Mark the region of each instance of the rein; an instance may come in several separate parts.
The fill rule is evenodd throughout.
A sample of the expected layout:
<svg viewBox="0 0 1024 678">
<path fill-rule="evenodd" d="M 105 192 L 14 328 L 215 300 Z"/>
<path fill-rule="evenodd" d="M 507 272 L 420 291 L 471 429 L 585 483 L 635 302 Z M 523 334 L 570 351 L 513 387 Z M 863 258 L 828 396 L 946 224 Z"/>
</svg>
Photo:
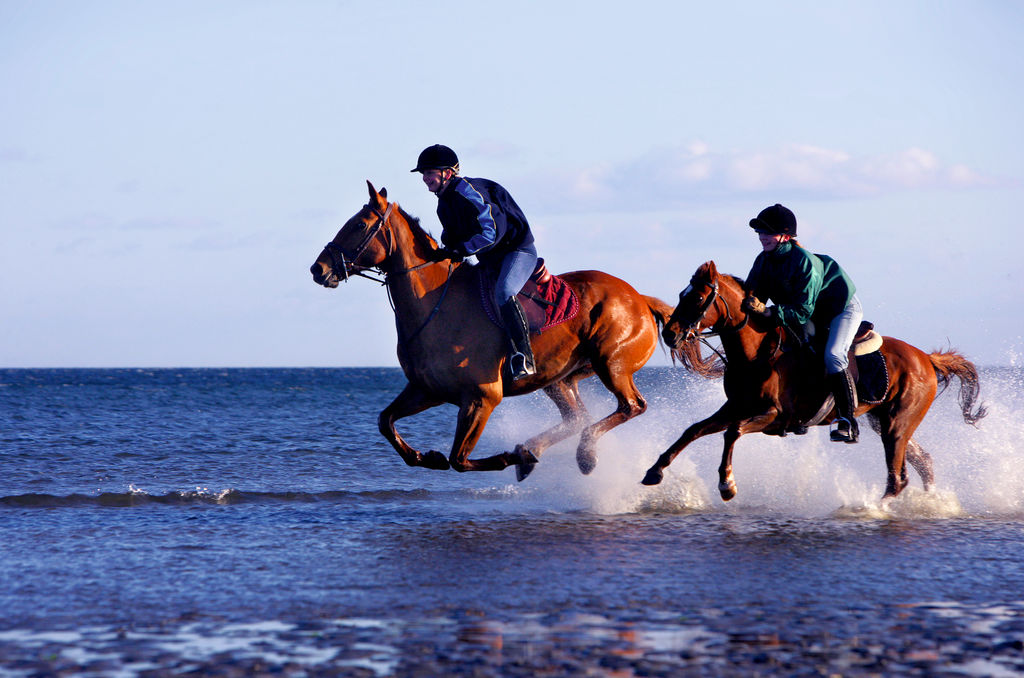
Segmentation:
<svg viewBox="0 0 1024 678">
<path fill-rule="evenodd" d="M 416 331 L 408 337 L 404 339 L 401 338 L 401 328 L 398 322 L 398 314 L 391 293 L 390 287 L 387 287 L 388 299 L 393 312 L 395 314 L 396 328 L 401 343 L 409 343 L 420 334 L 423 330 L 434 318 L 437 314 L 450 286 L 452 275 L 453 264 L 449 261 L 448 271 L 443 289 L 440 297 L 428 316 Z M 405 273 L 420 268 L 424 265 L 422 265 L 400 272 Z"/>
</svg>

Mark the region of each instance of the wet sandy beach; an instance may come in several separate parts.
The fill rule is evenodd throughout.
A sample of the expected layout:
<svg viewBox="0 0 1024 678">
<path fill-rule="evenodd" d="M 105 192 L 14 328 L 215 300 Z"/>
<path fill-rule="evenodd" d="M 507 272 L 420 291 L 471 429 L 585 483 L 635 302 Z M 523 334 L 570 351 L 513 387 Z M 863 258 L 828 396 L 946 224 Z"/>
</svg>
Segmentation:
<svg viewBox="0 0 1024 678">
<path fill-rule="evenodd" d="M 289 676 L 775 676 L 1001 676 L 1024 675 L 1024 601 L 1005 606 L 913 605 L 835 611 L 829 619 L 819 615 L 793 616 L 797 611 L 703 609 L 690 618 L 632 619 L 624 611 L 618 620 L 595 614 L 566 613 L 495 619 L 480 611 L 454 611 L 449 616 L 413 621 L 359 619 L 295 622 L 231 623 L 190 622 L 153 628 L 96 628 L 73 631 L 0 631 L 0 676 L 118 675 L 157 676 L 199 675 L 226 676 L 278 675 Z"/>
</svg>

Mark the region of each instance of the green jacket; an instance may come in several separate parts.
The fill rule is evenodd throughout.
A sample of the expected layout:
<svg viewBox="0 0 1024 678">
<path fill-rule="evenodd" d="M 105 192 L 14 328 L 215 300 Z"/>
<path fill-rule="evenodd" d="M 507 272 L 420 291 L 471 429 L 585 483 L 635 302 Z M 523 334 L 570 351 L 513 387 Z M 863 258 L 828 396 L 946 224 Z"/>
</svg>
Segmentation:
<svg viewBox="0 0 1024 678">
<path fill-rule="evenodd" d="M 831 257 L 812 253 L 788 240 L 778 245 L 775 249 L 758 255 L 746 280 L 746 288 L 762 301 L 772 300 L 775 304 L 770 310 L 780 322 L 795 330 L 805 325 L 809 320 L 813 320 L 815 326 L 827 329 L 834 317 L 843 311 L 852 298 L 856 289 L 851 279 Z"/>
</svg>

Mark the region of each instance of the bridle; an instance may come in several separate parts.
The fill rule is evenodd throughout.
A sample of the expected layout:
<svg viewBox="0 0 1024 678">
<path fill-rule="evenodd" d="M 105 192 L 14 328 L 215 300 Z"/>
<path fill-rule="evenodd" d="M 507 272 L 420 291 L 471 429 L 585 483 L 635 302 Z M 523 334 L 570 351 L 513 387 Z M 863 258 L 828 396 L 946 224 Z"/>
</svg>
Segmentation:
<svg viewBox="0 0 1024 678">
<path fill-rule="evenodd" d="M 718 337 L 725 332 L 736 332 L 744 328 L 749 320 L 749 315 L 745 315 L 742 321 L 737 326 L 731 326 L 732 314 L 729 304 L 722 300 L 725 311 L 720 315 L 720 319 L 707 331 L 701 333 L 695 330 L 710 308 L 718 302 L 720 297 L 718 281 L 715 281 L 712 286 L 712 291 L 700 306 L 696 320 L 686 328 L 686 334 L 697 337 L 703 341 L 706 338 Z M 715 329 L 716 324 L 720 329 Z"/>
<path fill-rule="evenodd" d="M 391 214 L 394 203 L 389 203 L 383 213 L 374 205 L 365 206 L 377 217 L 377 222 L 368 230 L 366 235 L 353 254 L 349 254 L 339 245 L 333 241 L 327 243 L 324 248 L 330 258 L 333 271 L 342 271 L 342 281 L 349 281 L 349 263 L 353 268 L 352 275 L 366 278 L 387 286 L 388 300 L 393 312 L 396 311 L 390 288 L 387 284 L 389 275 L 407 274 L 438 262 L 428 260 L 411 268 L 394 271 L 385 271 L 378 266 L 364 267 L 357 263 L 357 260 L 382 230 Z M 401 343 L 411 342 L 437 314 L 449 288 L 453 264 L 449 261 L 448 274 L 440 298 L 426 319 L 417 330 L 403 339 L 396 312 L 396 325 Z M 388 259 L 395 251 L 396 245 L 393 230 L 384 231 L 390 235 L 384 260 Z M 384 277 L 380 278 L 365 273 L 368 268 L 380 273 Z"/>
<path fill-rule="evenodd" d="M 332 269 L 336 272 L 341 271 L 343 281 L 347 282 L 349 278 L 349 263 L 353 268 L 352 275 L 357 275 L 385 285 L 386 281 L 367 274 L 363 271 L 372 267 L 363 267 L 356 271 L 354 267 L 361 266 L 356 262 L 369 245 L 384 227 L 392 211 L 393 203 L 389 203 L 384 212 L 371 205 L 366 206 L 377 218 L 377 222 L 368 231 L 366 235 L 353 254 L 349 254 L 339 245 L 333 241 L 328 242 L 324 248 L 330 258 Z M 387 258 L 394 250 L 393 235 L 392 240 L 388 245 Z"/>
<path fill-rule="evenodd" d="M 749 314 L 744 316 L 743 320 L 736 326 L 731 326 L 732 314 L 729 304 L 722 300 L 725 311 L 720 315 L 719 319 L 707 331 L 701 332 L 696 329 L 708 311 L 720 300 L 718 280 L 712 284 L 712 290 L 699 308 L 697 317 L 693 323 L 686 328 L 683 336 L 690 337 L 695 337 L 712 351 L 717 354 L 724 364 L 728 364 L 726 357 L 714 346 L 707 341 L 710 338 L 719 337 L 726 332 L 738 332 L 746 326 L 749 320 Z M 693 279 L 689 284 L 693 285 Z M 719 325 L 719 329 L 714 328 Z"/>
</svg>

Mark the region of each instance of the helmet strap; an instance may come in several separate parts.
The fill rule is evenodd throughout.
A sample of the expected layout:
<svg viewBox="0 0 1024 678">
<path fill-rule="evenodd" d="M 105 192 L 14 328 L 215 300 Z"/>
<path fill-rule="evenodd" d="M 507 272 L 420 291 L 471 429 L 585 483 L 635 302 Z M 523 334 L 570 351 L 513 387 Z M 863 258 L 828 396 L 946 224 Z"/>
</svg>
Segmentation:
<svg viewBox="0 0 1024 678">
<path fill-rule="evenodd" d="M 439 188 L 435 193 L 435 195 L 440 195 L 455 177 L 457 173 L 454 169 L 448 168 L 442 168 L 442 177 L 444 177 Z"/>
</svg>

